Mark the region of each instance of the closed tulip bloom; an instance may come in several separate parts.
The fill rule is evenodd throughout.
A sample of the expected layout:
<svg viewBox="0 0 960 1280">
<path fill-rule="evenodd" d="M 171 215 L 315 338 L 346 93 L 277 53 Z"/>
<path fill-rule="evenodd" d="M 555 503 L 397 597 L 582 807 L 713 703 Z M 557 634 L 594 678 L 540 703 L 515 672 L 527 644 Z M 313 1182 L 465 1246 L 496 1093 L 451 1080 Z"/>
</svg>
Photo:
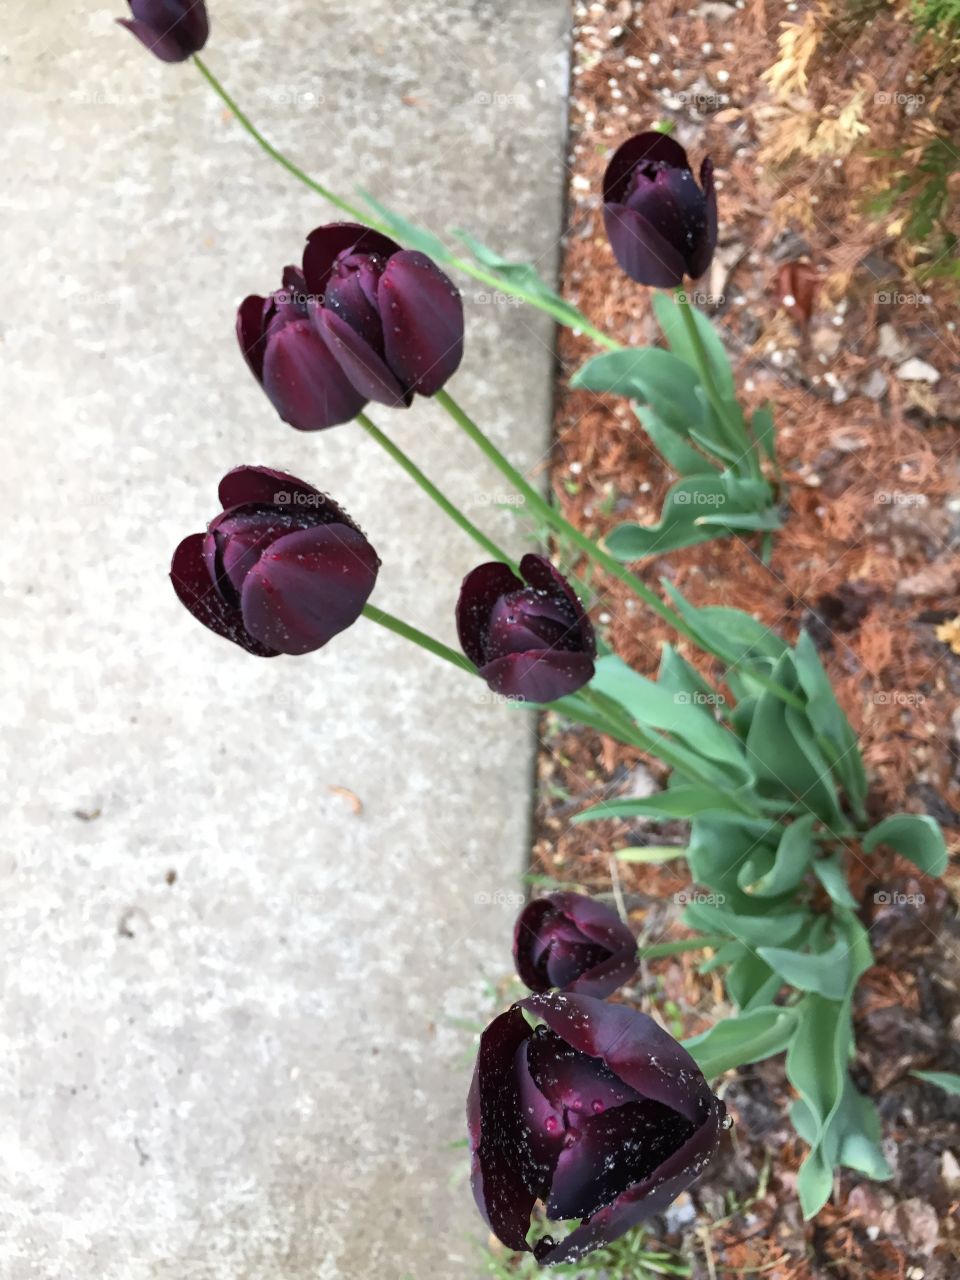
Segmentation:
<svg viewBox="0 0 960 1280">
<path fill-rule="evenodd" d="M 645 1014 L 583 995 L 550 994 L 526 998 L 495 1019 L 482 1035 L 468 1105 L 473 1190 L 479 1209 L 495 1235 L 511 1250 L 532 1252 L 542 1266 L 574 1262 L 662 1210 L 694 1183 L 715 1156 L 725 1119 L 725 1105 L 714 1096 L 695 1062 L 677 1041 Z M 525 1242 L 536 1201 L 543 1201 L 549 1220 L 580 1220 L 579 1225 L 559 1243 L 547 1234 L 532 1247 Z M 534 1029 L 523 1011 L 541 1021 Z"/>
<path fill-rule="evenodd" d="M 181 62 L 199 52 L 205 45 L 210 30 L 204 0 L 128 0 L 133 19 L 117 19 L 119 23 L 133 33 L 152 53 L 165 62 Z"/>
<path fill-rule="evenodd" d="M 417 251 L 405 250 L 385 236 L 355 223 L 334 223 L 311 232 L 303 258 L 303 275 L 311 297 L 310 312 L 316 329 L 354 387 L 366 399 L 393 406 L 410 406 L 414 394 L 435 395 L 458 368 L 463 355 L 464 323 L 462 301 L 457 288 L 429 257 Z"/>
<path fill-rule="evenodd" d="M 350 421 L 362 410 L 367 401 L 346 376 L 324 340 L 316 331 L 308 315 L 308 297 L 302 273 L 296 267 L 286 267 L 283 277 L 283 288 L 265 298 L 257 295 L 248 296 L 239 308 L 236 327 L 238 340 L 246 362 L 282 419 L 299 430 L 313 431 Z"/>
<path fill-rule="evenodd" d="M 320 648 L 358 619 L 376 582 L 380 560 L 358 527 L 334 501 L 295 477 L 263 467 L 241 466 L 228 473 L 220 483 L 219 496 L 223 511 L 209 524 L 206 534 L 191 534 L 176 548 L 171 567 L 171 581 L 181 602 L 205 626 L 259 657 L 307 653 Z"/>
<path fill-rule="evenodd" d="M 520 562 L 521 580 L 503 563 L 491 562 L 474 569 L 463 581 L 456 611 L 458 634 L 464 652 L 493 691 L 515 699 L 546 703 L 576 691 L 593 677 L 596 645 L 593 627 L 577 595 L 566 580 L 545 557 L 527 553 Z"/>
<path fill-rule="evenodd" d="M 680 285 L 685 275 L 697 279 L 709 267 L 717 242 L 717 206 L 711 159 L 703 159 L 698 186 L 683 147 L 670 137 L 656 132 L 644 132 L 623 143 L 610 161 L 603 180 L 604 225 L 617 262 L 626 274 L 640 284 L 666 288 Z"/>
<path fill-rule="evenodd" d="M 524 984 L 533 992 L 544 992 L 554 988 L 601 998 L 610 995 L 634 976 L 638 965 L 636 941 L 629 928 L 609 908 L 585 895 L 571 892 L 558 892 L 530 901 L 517 918 L 514 935 L 514 959 L 517 972 Z"/>
</svg>

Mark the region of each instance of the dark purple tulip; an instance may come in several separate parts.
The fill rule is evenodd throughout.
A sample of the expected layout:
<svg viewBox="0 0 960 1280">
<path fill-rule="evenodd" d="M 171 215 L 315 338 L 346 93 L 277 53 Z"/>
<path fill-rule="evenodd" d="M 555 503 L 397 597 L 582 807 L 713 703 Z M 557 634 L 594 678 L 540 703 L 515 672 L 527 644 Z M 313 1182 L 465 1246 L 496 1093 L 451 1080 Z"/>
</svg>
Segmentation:
<svg viewBox="0 0 960 1280">
<path fill-rule="evenodd" d="M 581 1219 L 580 1225 L 559 1243 L 545 1235 L 531 1250 L 542 1266 L 571 1262 L 616 1239 L 643 1220 L 663 1210 L 700 1176 L 715 1154 L 725 1119 L 725 1105 L 713 1095 L 695 1062 L 676 1040 L 644 1013 L 582 995 L 549 994 L 527 997 L 496 1018 L 483 1033 L 468 1102 L 468 1121 L 473 1161 L 472 1184 L 479 1210 L 501 1243 L 516 1251 L 531 1251 L 526 1238 L 535 1201 L 542 1201 L 551 1220 Z M 534 1030 L 525 1018 L 523 1010 L 543 1021 Z"/>
<path fill-rule="evenodd" d="M 703 274 L 711 262 L 717 239 L 717 206 L 712 161 L 705 157 L 700 168 L 700 186 L 694 178 L 684 148 L 669 136 L 655 132 L 644 132 L 629 139 L 618 148 L 607 167 L 603 183 L 604 219 L 606 231 L 619 266 L 639 284 L 666 288 L 681 285 L 685 274 L 695 279 Z"/>
<path fill-rule="evenodd" d="M 119 23 L 133 33 L 152 53 L 164 62 L 179 62 L 188 59 L 203 48 L 208 38 L 209 26 L 205 3 L 201 0 L 128 0 L 133 19 L 117 19 Z"/>
<path fill-rule="evenodd" d="M 544 556 L 526 554 L 520 564 L 523 582 L 505 565 L 496 561 L 476 567 L 463 581 L 456 611 L 458 634 L 464 652 L 493 691 L 515 699 L 546 703 L 578 690 L 593 677 L 596 646 L 593 627 L 572 587 Z"/>
<path fill-rule="evenodd" d="M 241 350 L 248 365 L 282 419 L 299 430 L 309 431 L 321 429 L 352 420 L 367 402 L 349 380 L 312 324 L 308 312 L 308 297 L 302 273 L 296 267 L 286 267 L 283 276 L 283 288 L 265 298 L 255 295 L 247 297 L 239 308 L 236 328 Z"/>
<path fill-rule="evenodd" d="M 610 995 L 634 976 L 638 965 L 636 940 L 630 930 L 612 910 L 587 896 L 571 892 L 558 892 L 529 902 L 517 918 L 514 934 L 514 959 L 517 972 L 524 984 L 533 992 L 545 992 L 553 988 L 600 998 Z"/>
<path fill-rule="evenodd" d="M 359 394 L 367 399 L 393 406 L 410 406 L 415 392 L 428 397 L 438 392 L 459 366 L 463 354 L 464 322 L 461 295 L 446 275 L 423 253 L 403 249 L 387 237 L 357 224 L 337 223 L 318 228 L 309 235 L 302 263 L 307 290 L 313 297 L 309 308 L 316 329 Z"/>
<path fill-rule="evenodd" d="M 374 586 L 380 563 L 376 553 L 354 522 L 333 500 L 297 478 L 263 467 L 243 466 L 230 471 L 221 482 L 218 495 L 224 510 L 209 524 L 207 534 L 191 534 L 176 548 L 171 567 L 172 584 L 181 602 L 204 625 L 255 655 L 302 654 L 318 649 L 357 620 Z"/>
</svg>

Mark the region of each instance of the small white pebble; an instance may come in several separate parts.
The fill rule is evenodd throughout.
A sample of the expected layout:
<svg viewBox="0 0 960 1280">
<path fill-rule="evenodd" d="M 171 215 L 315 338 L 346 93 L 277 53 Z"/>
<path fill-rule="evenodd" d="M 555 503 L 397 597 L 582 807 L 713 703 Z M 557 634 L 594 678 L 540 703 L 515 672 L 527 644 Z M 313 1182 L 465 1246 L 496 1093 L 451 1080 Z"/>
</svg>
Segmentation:
<svg viewBox="0 0 960 1280">
<path fill-rule="evenodd" d="M 720 69 L 717 73 L 717 80 L 721 83 L 727 83 L 730 78 L 730 73 L 724 69 Z"/>
<path fill-rule="evenodd" d="M 650 64 L 655 66 L 659 64 L 661 60 L 660 55 L 654 52 L 649 55 L 648 60 Z"/>
</svg>

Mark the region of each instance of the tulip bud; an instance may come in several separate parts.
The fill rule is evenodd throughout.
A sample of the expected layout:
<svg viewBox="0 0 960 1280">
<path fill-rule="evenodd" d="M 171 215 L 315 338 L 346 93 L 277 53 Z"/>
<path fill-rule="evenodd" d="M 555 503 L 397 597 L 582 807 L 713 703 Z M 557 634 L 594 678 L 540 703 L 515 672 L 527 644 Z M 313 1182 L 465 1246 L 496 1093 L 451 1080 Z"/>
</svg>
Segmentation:
<svg viewBox="0 0 960 1280">
<path fill-rule="evenodd" d="M 236 328 L 241 350 L 248 365 L 282 419 L 299 430 L 309 431 L 321 429 L 352 420 L 366 406 L 366 398 L 357 391 L 314 328 L 308 314 L 308 297 L 302 273 L 294 266 L 284 270 L 283 288 L 265 298 L 255 295 L 248 296 L 239 308 Z"/>
<path fill-rule="evenodd" d="M 172 583 L 181 602 L 205 626 L 259 657 L 307 653 L 320 648 L 358 619 L 374 587 L 380 563 L 376 553 L 355 523 L 329 498 L 297 478 L 267 468 L 244 466 L 229 472 L 220 483 L 219 495 L 224 511 L 209 524 L 207 533 L 189 535 L 176 549 L 171 568 Z"/>
<path fill-rule="evenodd" d="M 472 1185 L 478 1208 L 494 1233 L 510 1250 L 531 1251 L 542 1266 L 574 1262 L 662 1210 L 695 1182 L 716 1154 L 721 1129 L 727 1127 L 725 1105 L 714 1096 L 693 1059 L 680 1044 L 646 1014 L 581 995 L 529 996 L 495 1019 L 482 1035 L 467 1107 L 472 1159 Z M 549 1219 L 581 1219 L 580 1224 L 558 1243 L 546 1235 L 531 1248 L 526 1241 L 535 1201 L 543 1201 Z M 532 1028 L 523 1011 L 542 1021 Z"/>
<path fill-rule="evenodd" d="M 701 163 L 699 187 L 693 175 L 684 148 L 671 138 L 658 132 L 643 132 L 622 144 L 609 162 L 603 181 L 604 221 L 608 238 L 620 268 L 637 283 L 666 288 L 681 285 L 685 274 L 695 279 L 709 267 L 717 242 L 717 206 L 712 163 L 708 157 Z"/>
<path fill-rule="evenodd" d="M 517 918 L 514 935 L 514 959 L 517 972 L 524 984 L 533 992 L 545 992 L 552 988 L 601 998 L 609 995 L 630 980 L 636 972 L 638 962 L 636 941 L 630 930 L 612 910 L 584 895 L 571 892 L 558 892 L 529 902 Z"/>
<path fill-rule="evenodd" d="M 133 19 L 117 19 L 118 23 L 133 33 L 145 47 L 165 62 L 181 62 L 199 52 L 205 45 L 210 30 L 204 0 L 128 0 Z"/>
<path fill-rule="evenodd" d="M 520 562 L 522 581 L 503 563 L 491 562 L 474 569 L 463 581 L 456 611 L 458 634 L 464 652 L 493 691 L 511 698 L 546 703 L 578 690 L 593 677 L 596 648 L 594 629 L 577 596 L 564 577 L 542 556 L 527 553 Z"/>
<path fill-rule="evenodd" d="M 463 355 L 464 323 L 461 295 L 446 275 L 423 253 L 405 250 L 387 237 L 356 224 L 335 223 L 311 232 L 303 258 L 303 273 L 311 299 L 309 309 L 315 328 L 351 383 L 364 398 L 393 406 L 410 406 L 414 394 L 435 395 L 458 368 Z"/>
</svg>

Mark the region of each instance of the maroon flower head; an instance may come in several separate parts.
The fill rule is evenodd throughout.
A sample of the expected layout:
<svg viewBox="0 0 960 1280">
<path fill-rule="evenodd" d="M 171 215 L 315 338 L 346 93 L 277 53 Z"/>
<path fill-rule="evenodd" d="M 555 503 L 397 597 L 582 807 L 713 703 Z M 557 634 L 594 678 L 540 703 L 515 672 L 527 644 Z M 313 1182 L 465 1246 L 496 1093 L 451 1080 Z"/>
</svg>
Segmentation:
<svg viewBox="0 0 960 1280">
<path fill-rule="evenodd" d="M 531 1249 L 542 1266 L 573 1262 L 664 1209 L 700 1176 L 716 1152 L 726 1113 L 688 1052 L 647 1015 L 583 995 L 550 994 L 528 997 L 497 1017 L 483 1033 L 468 1102 L 468 1121 L 473 1162 L 472 1183 L 477 1205 L 494 1234 L 513 1251 L 532 1251 L 526 1240 L 535 1201 L 543 1201 L 549 1219 L 581 1221 L 560 1243 L 545 1235 Z M 535 1028 L 525 1019 L 523 1010 L 543 1021 Z"/>
<path fill-rule="evenodd" d="M 698 187 L 683 147 L 670 137 L 656 132 L 645 132 L 629 139 L 617 149 L 607 168 L 603 181 L 604 225 L 617 262 L 627 275 L 640 284 L 665 288 L 681 285 L 685 274 L 696 279 L 708 269 L 717 240 L 717 206 L 711 159 L 702 162 Z"/>
<path fill-rule="evenodd" d="M 612 910 L 587 896 L 571 892 L 557 892 L 530 902 L 518 916 L 514 934 L 514 959 L 517 972 L 524 984 L 533 992 L 544 992 L 554 988 L 601 998 L 611 994 L 630 980 L 636 972 L 638 962 L 636 941 L 630 930 Z"/>
<path fill-rule="evenodd" d="M 547 703 L 577 690 L 593 678 L 596 647 L 593 627 L 572 587 L 545 557 L 527 553 L 519 563 L 523 581 L 501 562 L 491 562 L 474 569 L 463 581 L 456 611 L 458 634 L 464 652 L 493 691 L 515 699 Z"/>
<path fill-rule="evenodd" d="M 308 313 L 308 297 L 302 273 L 296 267 L 286 267 L 283 276 L 283 288 L 264 298 L 255 294 L 247 297 L 239 308 L 236 329 L 241 350 L 248 365 L 282 419 L 299 430 L 313 431 L 352 420 L 365 406 L 367 399 L 356 389 L 313 326 Z"/>
<path fill-rule="evenodd" d="M 118 23 L 133 33 L 152 53 L 164 62 L 180 62 L 189 58 L 204 48 L 209 32 L 209 22 L 203 0 L 128 0 L 133 19 L 117 19 Z"/>
<path fill-rule="evenodd" d="M 220 483 L 219 496 L 224 510 L 209 524 L 207 533 L 187 536 L 175 551 L 170 574 L 176 594 L 189 611 L 207 627 L 255 655 L 302 654 L 318 649 L 357 620 L 376 582 L 380 559 L 355 523 L 334 501 L 295 477 L 263 467 L 242 466 L 228 473 Z"/>
<path fill-rule="evenodd" d="M 410 406 L 415 392 L 428 397 L 439 391 L 459 366 L 463 354 L 464 322 L 461 295 L 446 275 L 423 253 L 402 249 L 392 239 L 357 224 L 337 223 L 318 228 L 309 235 L 303 261 L 303 274 L 311 299 L 309 307 L 314 326 L 351 384 L 363 398 L 393 406 Z"/>
</svg>

